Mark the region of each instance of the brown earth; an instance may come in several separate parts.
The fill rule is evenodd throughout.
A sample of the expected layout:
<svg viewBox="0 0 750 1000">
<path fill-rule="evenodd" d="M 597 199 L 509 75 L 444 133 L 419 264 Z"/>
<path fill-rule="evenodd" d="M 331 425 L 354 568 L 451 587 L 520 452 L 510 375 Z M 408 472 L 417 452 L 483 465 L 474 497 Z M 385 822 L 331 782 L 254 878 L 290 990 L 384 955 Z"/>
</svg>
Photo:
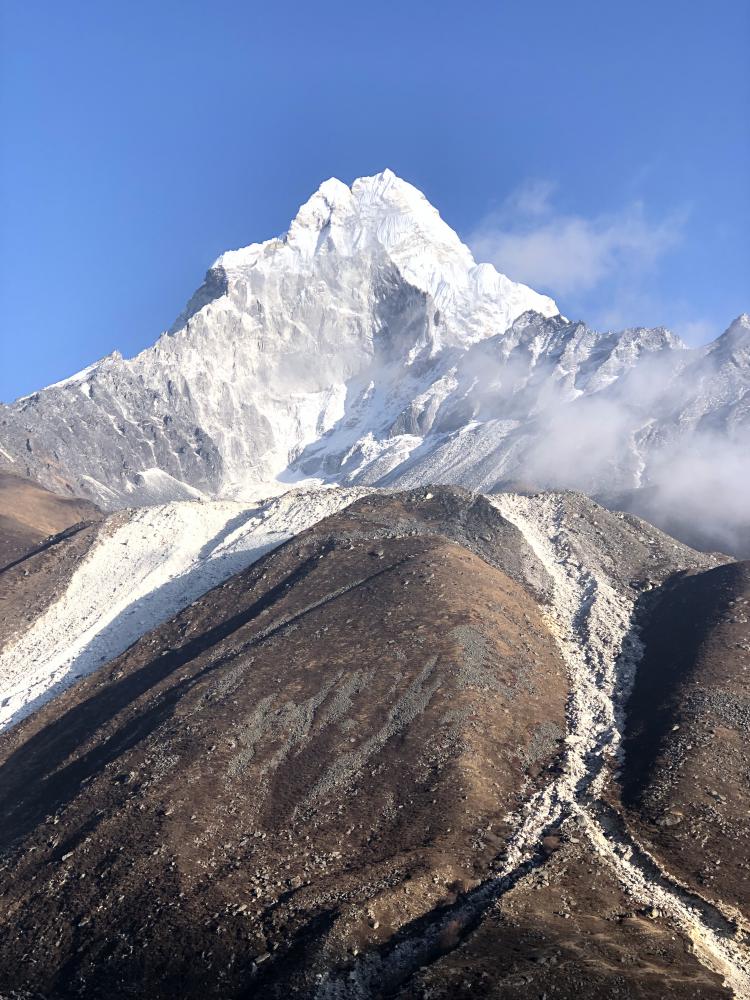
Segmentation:
<svg viewBox="0 0 750 1000">
<path fill-rule="evenodd" d="M 48 539 L 78 523 L 98 520 L 103 516 L 91 502 L 59 496 L 28 480 L 4 471 L 0 471 L 0 569 L 19 560 L 38 548 Z"/>
<path fill-rule="evenodd" d="M 316 970 L 344 967 L 356 952 L 385 943 L 397 929 L 448 903 L 487 877 L 511 830 L 510 814 L 544 780 L 564 734 L 565 670 L 536 602 L 514 578 L 424 525 L 432 519 L 424 509 L 411 520 L 410 534 L 396 533 L 406 506 L 377 498 L 326 521 L 210 594 L 6 734 L 0 745 L 0 799 L 3 811 L 0 982 L 3 989 L 33 989 L 47 996 L 132 996 L 147 986 L 148 997 L 306 995 Z M 526 558 L 517 544 L 495 554 L 515 572 Z"/>
<path fill-rule="evenodd" d="M 738 908 L 748 921 L 750 913 L 750 562 L 728 564 L 706 572 L 681 574 L 666 585 L 650 603 L 648 624 L 642 635 L 646 647 L 628 708 L 623 798 L 632 811 L 630 823 L 669 869 L 710 900 L 722 900 Z"/>
<path fill-rule="evenodd" d="M 0 648 L 27 629 L 64 591 L 74 571 L 90 548 L 102 527 L 102 513 L 86 501 L 67 499 L 48 492 L 34 483 L 0 471 Z"/>
<path fill-rule="evenodd" d="M 731 994 L 697 960 L 685 935 L 660 914 L 638 909 L 571 819 L 545 832 L 534 858 L 507 880 L 496 879 L 518 808 L 552 778 L 565 732 L 566 671 L 542 613 L 550 580 L 518 531 L 482 498 L 451 488 L 366 498 L 304 533 L 198 601 L 0 737 L 0 997 L 47 1000 L 197 997 L 440 1000 L 452 998 L 725 998 Z M 624 778 L 631 826 L 666 863 L 708 894 L 698 864 L 731 857 L 733 879 L 712 866 L 714 894 L 747 905 L 736 884 L 743 850 L 727 841 L 742 836 L 742 795 L 735 788 L 748 760 L 741 700 L 746 654 L 747 569 L 730 565 L 678 577 L 641 597 L 647 647 L 632 697 Z M 730 742 L 725 764 L 733 792 L 717 778 L 717 751 L 695 754 L 680 786 L 671 742 L 693 723 Z M 691 782 L 709 775 L 722 822 L 703 812 L 667 827 L 658 818 L 685 808 Z M 92 527 L 30 559 L 70 560 L 93 539 Z M 698 824 L 706 851 L 669 838 Z M 600 536 L 578 516 L 582 535 Z"/>
<path fill-rule="evenodd" d="M 687 997 L 715 1000 L 732 996 L 716 977 L 699 963 L 680 929 L 629 900 L 606 865 L 593 854 L 587 839 L 569 822 L 558 846 L 546 864 L 529 873 L 488 912 L 477 930 L 464 943 L 421 971 L 397 994 L 398 1000 L 469 1000 L 474 997 L 495 1000 L 524 1000 L 541 997 L 558 1000 L 602 1000 L 606 998 L 626 998 L 630 1000 Z"/>
</svg>

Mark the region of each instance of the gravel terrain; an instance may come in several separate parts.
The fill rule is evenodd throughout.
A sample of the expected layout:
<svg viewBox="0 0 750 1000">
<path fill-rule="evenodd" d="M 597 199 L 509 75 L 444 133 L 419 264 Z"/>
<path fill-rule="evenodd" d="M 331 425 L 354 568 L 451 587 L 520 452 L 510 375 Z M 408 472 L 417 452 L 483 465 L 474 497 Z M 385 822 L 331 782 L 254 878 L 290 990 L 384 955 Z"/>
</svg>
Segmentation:
<svg viewBox="0 0 750 1000">
<path fill-rule="evenodd" d="M 541 788 L 564 740 L 567 684 L 563 660 L 530 591 L 512 577 L 534 564 L 516 530 L 496 516 L 494 566 L 449 538 L 456 526 L 440 512 L 462 510 L 462 533 L 478 535 L 492 509 L 454 494 L 422 495 L 364 500 L 299 536 L 203 598 L 8 731 L 0 745 L 0 795 L 4 808 L 0 982 L 7 989 L 32 988 L 48 996 L 127 995 L 145 978 L 152 996 L 187 996 L 282 996 L 309 993 L 321 968 L 340 968 L 437 907 L 452 904 L 491 875 L 527 796 Z"/>
<path fill-rule="evenodd" d="M 0 470 L 0 571 L 9 566 L 20 564 L 29 554 L 44 548 L 52 538 L 74 526 L 99 520 L 102 514 L 91 502 L 74 497 L 61 497 L 22 477 Z"/>
<path fill-rule="evenodd" d="M 476 495 L 460 489 L 434 487 L 409 491 L 299 491 L 240 512 L 197 503 L 114 514 L 76 556 L 73 537 L 57 548 L 75 563 L 66 589 L 29 630 L 5 647 L 8 664 L 24 649 L 47 677 L 28 640 L 41 621 L 74 623 L 50 648 L 86 655 L 71 593 L 97 565 L 131 586 L 127 606 L 147 608 L 125 649 L 116 630 L 99 627 L 105 657 L 25 709 L 0 738 L 0 921 L 0 991 L 13 998 L 129 997 L 211 996 L 347 1000 L 476 997 L 749 997 L 747 870 L 748 565 L 691 550 L 631 515 L 610 512 L 576 493 Z M 177 565 L 174 604 L 154 602 L 154 575 L 166 580 Z M 139 516 L 147 513 L 167 555 L 163 566 Z M 111 542 L 123 534 L 132 548 L 118 567 Z M 96 602 L 92 572 L 84 592 Z"/>
</svg>

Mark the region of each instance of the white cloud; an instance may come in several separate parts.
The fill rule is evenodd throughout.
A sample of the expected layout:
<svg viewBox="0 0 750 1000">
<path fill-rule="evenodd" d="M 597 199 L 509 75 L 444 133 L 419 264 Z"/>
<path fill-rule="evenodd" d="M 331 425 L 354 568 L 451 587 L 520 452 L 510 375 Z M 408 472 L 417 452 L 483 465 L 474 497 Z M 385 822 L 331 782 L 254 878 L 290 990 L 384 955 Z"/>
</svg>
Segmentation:
<svg viewBox="0 0 750 1000">
<path fill-rule="evenodd" d="M 533 180 L 519 187 L 508 196 L 500 212 L 494 217 L 499 220 L 505 218 L 511 220 L 540 218 L 552 212 L 551 199 L 558 185 L 548 180 Z"/>
<path fill-rule="evenodd" d="M 508 276 L 559 297 L 587 293 L 606 282 L 612 281 L 631 290 L 654 265 L 661 256 L 680 241 L 685 220 L 685 212 L 654 221 L 648 218 L 642 203 L 636 201 L 613 213 L 588 217 L 556 211 L 553 203 L 554 185 L 547 181 L 534 181 L 521 187 L 508 198 L 499 211 L 486 218 L 469 237 L 468 241 L 478 260 L 489 261 Z"/>
</svg>

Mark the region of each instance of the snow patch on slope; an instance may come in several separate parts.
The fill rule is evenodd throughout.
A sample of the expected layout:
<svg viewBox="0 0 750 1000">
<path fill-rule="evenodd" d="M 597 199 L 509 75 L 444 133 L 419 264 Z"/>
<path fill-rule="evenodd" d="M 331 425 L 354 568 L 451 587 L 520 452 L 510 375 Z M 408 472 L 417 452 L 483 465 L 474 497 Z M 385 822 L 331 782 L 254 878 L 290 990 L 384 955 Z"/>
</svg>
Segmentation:
<svg viewBox="0 0 750 1000">
<path fill-rule="evenodd" d="M 0 730 L 15 723 L 73 683 L 115 657 L 152 628 L 169 619 L 201 595 L 238 572 L 284 541 L 369 492 L 363 489 L 325 490 L 290 491 L 278 498 L 253 504 L 226 502 L 180 502 L 118 513 L 104 525 L 93 548 L 73 575 L 64 594 L 22 636 L 0 654 Z"/>
</svg>

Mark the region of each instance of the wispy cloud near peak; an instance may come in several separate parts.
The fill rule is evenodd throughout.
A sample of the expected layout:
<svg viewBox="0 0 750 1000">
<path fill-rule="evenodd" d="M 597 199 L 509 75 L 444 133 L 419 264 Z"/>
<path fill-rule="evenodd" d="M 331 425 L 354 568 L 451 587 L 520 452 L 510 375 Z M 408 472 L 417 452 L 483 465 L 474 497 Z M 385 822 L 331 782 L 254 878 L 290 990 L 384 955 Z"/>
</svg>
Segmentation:
<svg viewBox="0 0 750 1000">
<path fill-rule="evenodd" d="M 627 288 L 632 291 L 663 255 L 680 242 L 687 215 L 686 210 L 660 219 L 650 219 L 642 202 L 633 201 L 615 212 L 591 216 L 565 213 L 557 210 L 553 198 L 556 188 L 552 181 L 536 180 L 523 185 L 508 197 L 499 210 L 486 217 L 469 236 L 468 241 L 478 260 L 491 261 L 502 273 L 557 297 L 574 296 L 589 292 L 606 283 L 612 283 L 616 290 Z"/>
</svg>

